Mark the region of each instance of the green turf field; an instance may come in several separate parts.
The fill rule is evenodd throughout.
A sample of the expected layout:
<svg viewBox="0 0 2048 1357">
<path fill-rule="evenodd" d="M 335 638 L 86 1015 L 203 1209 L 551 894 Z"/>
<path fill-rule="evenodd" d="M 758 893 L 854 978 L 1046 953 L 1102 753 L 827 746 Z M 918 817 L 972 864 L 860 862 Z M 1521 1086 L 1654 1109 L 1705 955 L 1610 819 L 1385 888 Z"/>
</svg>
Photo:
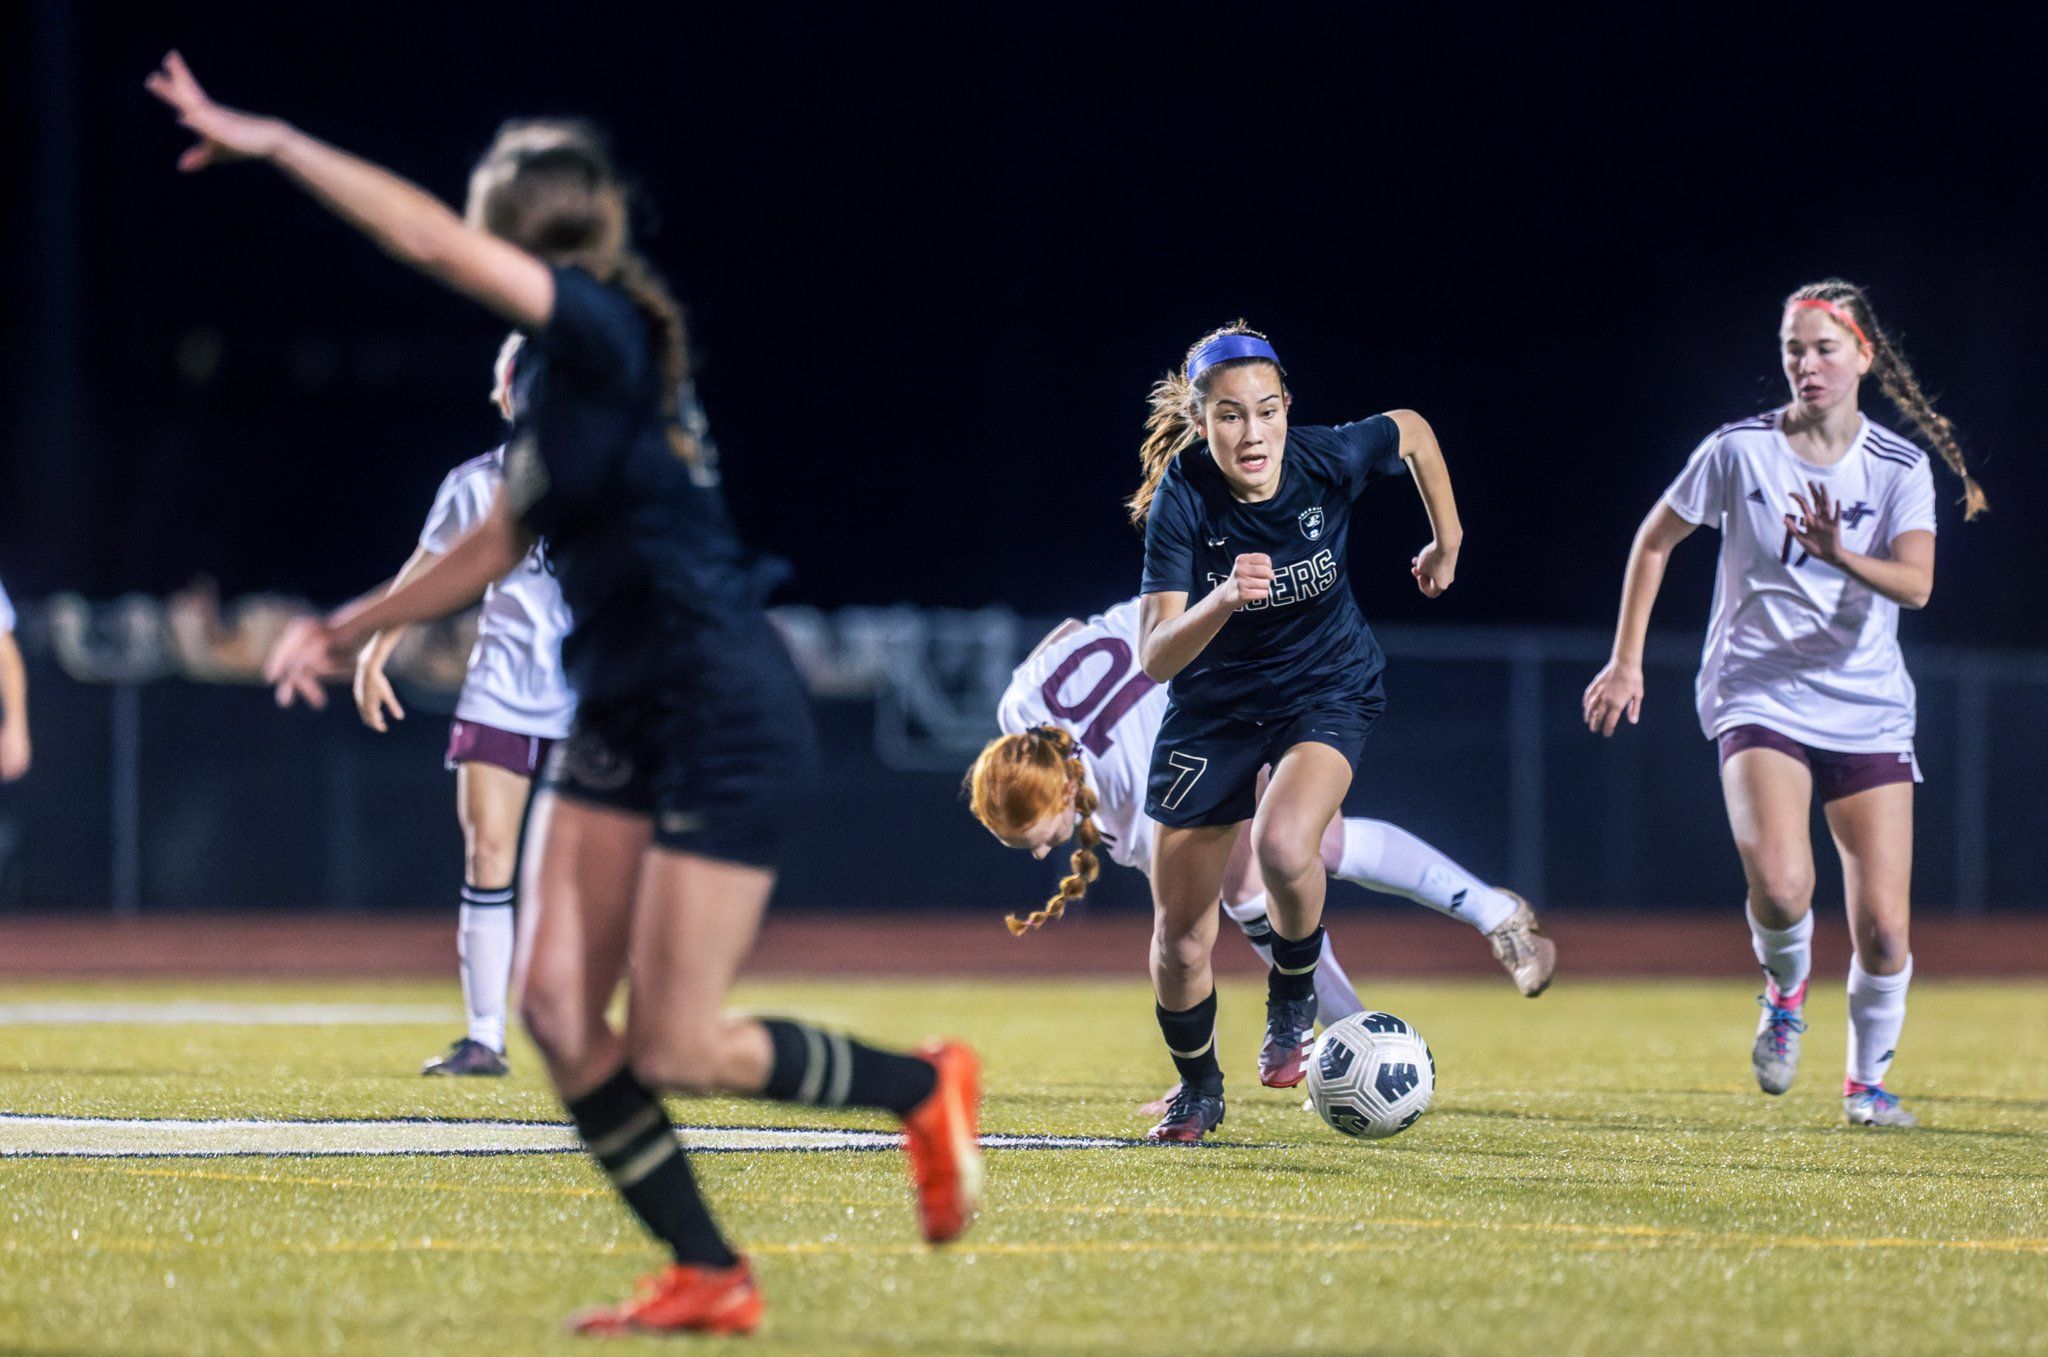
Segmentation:
<svg viewBox="0 0 2048 1357">
<path fill-rule="evenodd" d="M 1225 989 L 1223 1039 L 1233 1098 L 1219 1146 L 994 1152 L 984 1219 L 965 1244 L 937 1254 L 918 1244 L 894 1152 L 739 1153 L 700 1157 L 700 1174 L 764 1277 L 770 1317 L 744 1350 L 764 1353 L 1556 1353 L 2048 1351 L 2048 994 L 2040 985 L 1916 985 L 1905 1050 L 1891 1081 L 1927 1124 L 1918 1132 L 1870 1132 L 1839 1124 L 1842 994 L 1817 982 L 1804 1078 L 1781 1100 L 1756 1093 L 1746 1063 L 1755 1010 L 1745 984 L 1567 982 L 1533 1003 L 1497 983 L 1372 985 L 1367 997 L 1419 1025 L 1439 1061 L 1437 1107 L 1405 1136 L 1372 1145 L 1344 1141 L 1251 1075 L 1260 1007 L 1250 987 Z M 622 1294 L 658 1257 L 581 1157 L 545 1155 L 0 1160 L 0 1353 L 516 1353 L 587 1351 L 556 1329 L 565 1311 Z M 528 1051 L 508 1082 L 428 1082 L 410 1072 L 453 1033 L 448 1022 L 353 1025 L 28 1025 L 30 1001 L 422 1004 L 456 1010 L 451 986 L 0 986 L 0 1111 L 126 1118 L 558 1118 Z M 897 1041 L 944 1029 L 976 1041 L 987 1060 L 986 1131 L 1139 1136 L 1134 1104 L 1170 1083 L 1142 984 L 802 984 L 751 986 L 748 1006 L 799 1012 Z M 736 1103 L 677 1104 L 679 1123 L 883 1126 L 883 1120 Z"/>
</svg>

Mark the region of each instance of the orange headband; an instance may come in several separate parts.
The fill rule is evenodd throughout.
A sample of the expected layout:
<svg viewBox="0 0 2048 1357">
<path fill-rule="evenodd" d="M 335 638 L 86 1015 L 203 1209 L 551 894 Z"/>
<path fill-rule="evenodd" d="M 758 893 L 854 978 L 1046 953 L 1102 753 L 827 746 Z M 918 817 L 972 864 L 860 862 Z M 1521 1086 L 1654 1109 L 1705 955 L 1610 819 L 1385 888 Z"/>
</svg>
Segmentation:
<svg viewBox="0 0 2048 1357">
<path fill-rule="evenodd" d="M 1861 345 L 1866 348 L 1874 348 L 1861 327 L 1849 312 L 1832 301 L 1818 298 L 1793 300 L 1788 306 L 1788 311 L 1807 309 L 1818 309 L 1824 311 L 1855 335 Z"/>
</svg>

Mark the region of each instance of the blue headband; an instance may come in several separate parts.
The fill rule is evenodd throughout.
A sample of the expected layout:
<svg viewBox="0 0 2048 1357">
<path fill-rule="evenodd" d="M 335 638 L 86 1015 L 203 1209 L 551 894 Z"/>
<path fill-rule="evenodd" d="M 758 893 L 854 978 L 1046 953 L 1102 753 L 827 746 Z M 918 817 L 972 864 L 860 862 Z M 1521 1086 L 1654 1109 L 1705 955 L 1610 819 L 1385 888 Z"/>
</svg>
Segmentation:
<svg viewBox="0 0 2048 1357">
<path fill-rule="evenodd" d="M 1268 342 L 1256 336 L 1240 333 L 1220 335 L 1201 347 L 1187 362 L 1187 379 L 1192 382 L 1199 379 L 1207 370 L 1224 362 L 1241 359 L 1264 359 L 1285 370 L 1276 352 Z"/>
</svg>

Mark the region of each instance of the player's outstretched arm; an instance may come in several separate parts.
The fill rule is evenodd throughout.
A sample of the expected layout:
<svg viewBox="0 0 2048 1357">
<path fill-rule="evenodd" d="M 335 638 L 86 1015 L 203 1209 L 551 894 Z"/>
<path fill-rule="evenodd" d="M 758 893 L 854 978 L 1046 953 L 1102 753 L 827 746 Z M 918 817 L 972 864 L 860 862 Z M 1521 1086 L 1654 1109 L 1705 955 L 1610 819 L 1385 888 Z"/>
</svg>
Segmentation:
<svg viewBox="0 0 2048 1357">
<path fill-rule="evenodd" d="M 216 104 L 200 86 L 179 54 L 174 50 L 145 81 L 146 89 L 177 112 L 180 122 L 200 139 L 179 158 L 178 169 L 188 173 L 233 160 L 261 160 L 272 164 L 330 210 L 367 235 L 386 253 L 481 303 L 522 328 L 539 329 L 550 319 L 554 298 L 553 274 L 540 260 L 513 245 L 466 225 L 445 203 L 397 175 L 303 133 L 282 119 L 248 114 Z"/>
<path fill-rule="evenodd" d="M 1454 581 L 1458 554 L 1462 546 L 1462 532 L 1447 467 L 1434 431 L 1423 417 L 1410 409 L 1386 412 L 1400 430 L 1400 453 L 1418 490 L 1433 531 L 1433 539 L 1411 561 L 1411 572 L 1423 594 L 1433 598 L 1442 594 Z"/>
<path fill-rule="evenodd" d="M 1649 620 L 1672 550 L 1698 526 L 1681 517 L 1662 499 L 1642 522 L 1632 546 L 1625 574 L 1620 613 L 1611 658 L 1585 690 L 1581 708 L 1589 729 L 1610 736 L 1624 715 L 1632 725 L 1639 720 L 1643 691 L 1642 661 Z"/>
<path fill-rule="evenodd" d="M 490 584 L 516 568 L 529 546 L 500 489 L 488 514 L 444 555 L 430 562 L 415 579 L 399 583 L 379 598 L 357 600 L 324 619 L 302 618 L 289 626 L 273 648 L 263 671 L 281 707 L 300 700 L 316 708 L 325 707 L 322 676 L 347 672 L 359 650 L 376 632 L 444 617 L 476 602 Z"/>
<path fill-rule="evenodd" d="M 30 770 L 31 746 L 29 735 L 26 673 L 18 645 L 12 631 L 0 631 L 0 783 L 18 780 Z"/>
</svg>

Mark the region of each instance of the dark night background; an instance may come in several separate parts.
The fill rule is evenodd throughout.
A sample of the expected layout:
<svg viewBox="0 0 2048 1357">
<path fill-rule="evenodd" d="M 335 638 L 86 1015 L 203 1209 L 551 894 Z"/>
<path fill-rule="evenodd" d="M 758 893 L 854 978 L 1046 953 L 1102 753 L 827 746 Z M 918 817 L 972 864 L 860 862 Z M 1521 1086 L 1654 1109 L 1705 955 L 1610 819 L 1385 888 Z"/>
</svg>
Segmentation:
<svg viewBox="0 0 2048 1357">
<path fill-rule="evenodd" d="M 173 43 L 223 102 L 281 115 L 453 198 L 498 120 L 514 113 L 584 112 L 608 123 L 661 215 L 647 247 L 686 302 L 738 515 L 756 540 L 795 559 L 802 602 L 1007 603 L 1026 613 L 1075 612 L 1135 589 L 1139 543 L 1122 521 L 1146 387 L 1202 330 L 1241 314 L 1269 332 L 1289 363 L 1301 423 L 1412 405 L 1434 421 L 1450 459 L 1469 537 L 1456 591 L 1426 607 L 1404 575 L 1426 527 L 1407 492 L 1368 499 L 1353 570 L 1375 619 L 1605 624 L 1632 529 L 1701 435 L 1782 398 L 1773 345 L 1780 298 L 1796 284 L 1833 273 L 1860 281 L 1963 433 L 1995 510 L 1965 532 L 1946 471 L 1938 595 L 1906 637 L 2034 647 L 2044 635 L 2028 583 L 2048 564 L 2030 512 L 2042 485 L 2029 397 L 2045 296 L 2037 260 L 2048 223 L 2039 17 L 2012 9 L 1642 7 L 1599 16 L 1395 9 L 968 7 L 930 13 L 857 7 L 167 6 L 150 15 L 44 0 L 2 20 L 15 176 L 6 197 L 5 452 L 0 455 L 0 573 L 15 593 L 165 591 L 208 571 L 231 593 L 272 587 L 338 601 L 397 566 L 445 468 L 496 441 L 484 394 L 498 330 L 477 309 L 394 267 L 266 170 L 238 165 L 187 180 L 171 170 L 185 137 L 139 82 Z M 1659 624 L 1690 629 L 1704 613 L 1711 545 L 1684 550 Z M 1901 427 L 1872 389 L 1865 408 Z"/>
</svg>

